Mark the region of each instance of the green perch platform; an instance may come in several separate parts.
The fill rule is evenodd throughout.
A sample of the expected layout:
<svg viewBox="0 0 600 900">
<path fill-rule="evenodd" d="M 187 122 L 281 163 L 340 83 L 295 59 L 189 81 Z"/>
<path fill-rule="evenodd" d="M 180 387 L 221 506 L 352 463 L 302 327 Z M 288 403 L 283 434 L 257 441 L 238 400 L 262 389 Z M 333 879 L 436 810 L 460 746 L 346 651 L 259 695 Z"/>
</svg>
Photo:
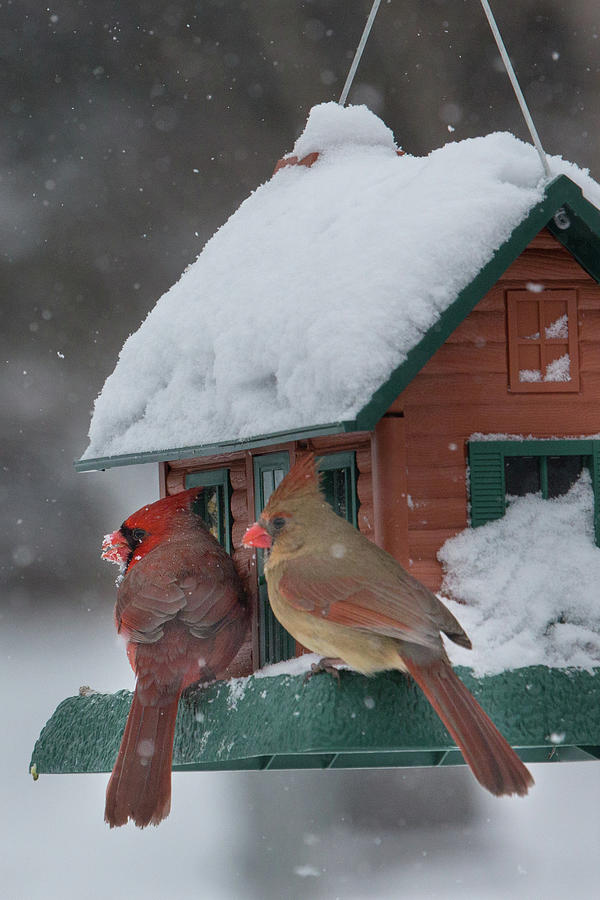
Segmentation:
<svg viewBox="0 0 600 900">
<path fill-rule="evenodd" d="M 400 673 L 390 672 L 369 679 L 349 671 L 340 671 L 340 682 L 324 673 L 304 682 L 304 675 L 251 676 L 188 691 L 180 702 L 173 756 L 173 770 L 193 771 L 434 766 L 463 764 L 462 756 L 417 686 Z M 456 668 L 458 674 L 525 762 L 600 759 L 600 674 L 535 666 L 476 679 L 468 668 Z M 132 697 L 130 691 L 70 697 L 61 703 L 43 729 L 33 751 L 30 768 L 33 774 L 110 772 L 114 764 Z"/>
</svg>

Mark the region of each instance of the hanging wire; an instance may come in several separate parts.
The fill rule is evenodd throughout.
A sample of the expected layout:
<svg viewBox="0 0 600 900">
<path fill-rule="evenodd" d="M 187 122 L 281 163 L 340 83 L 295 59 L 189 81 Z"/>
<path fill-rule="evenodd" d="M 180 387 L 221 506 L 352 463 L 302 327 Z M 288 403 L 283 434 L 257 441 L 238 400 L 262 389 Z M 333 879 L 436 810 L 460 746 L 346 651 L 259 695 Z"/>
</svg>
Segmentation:
<svg viewBox="0 0 600 900">
<path fill-rule="evenodd" d="M 371 10 L 364 28 L 362 36 L 356 51 L 341 94 L 338 103 L 344 107 L 354 79 L 365 46 L 380 5 L 381 0 L 374 0 Z"/>
<path fill-rule="evenodd" d="M 480 0 L 483 9 L 489 24 L 501 57 L 535 147 L 539 156 L 545 175 L 551 178 L 551 172 L 546 155 L 522 91 L 488 0 Z M 351 87 L 373 24 L 382 0 L 373 0 L 372 6 L 338 102 L 340 106 L 345 106 Z"/>
<path fill-rule="evenodd" d="M 489 4 L 488 0 L 480 0 L 494 37 L 503 62 L 534 144 L 540 158 L 546 177 L 552 177 L 548 161 L 520 86 L 495 19 Z"/>
</svg>

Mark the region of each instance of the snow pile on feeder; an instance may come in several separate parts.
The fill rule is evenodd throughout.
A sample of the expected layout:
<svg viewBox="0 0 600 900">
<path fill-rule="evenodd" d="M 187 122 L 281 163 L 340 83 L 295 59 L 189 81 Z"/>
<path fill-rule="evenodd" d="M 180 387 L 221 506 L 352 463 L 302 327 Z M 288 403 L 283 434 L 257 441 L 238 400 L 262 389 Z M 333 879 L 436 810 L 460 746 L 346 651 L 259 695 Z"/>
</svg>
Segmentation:
<svg viewBox="0 0 600 900">
<path fill-rule="evenodd" d="M 300 159 L 318 150 L 314 165 L 284 165 L 270 181 L 257 189 L 205 246 L 198 259 L 159 301 L 137 332 L 126 341 L 116 367 L 96 401 L 86 458 L 195 446 L 332 423 L 354 418 L 465 286 L 469 284 L 545 192 L 535 148 L 505 133 L 451 143 L 422 158 L 398 154 L 392 133 L 367 107 L 315 106 L 292 153 Z M 587 173 L 555 156 L 549 160 L 553 174 L 566 173 L 600 207 L 600 188 Z"/>
<path fill-rule="evenodd" d="M 474 651 L 467 651 L 447 642 L 447 648 L 453 663 L 472 667 L 476 675 L 486 675 L 531 665 L 566 668 L 577 667 L 589 670 L 600 665 L 600 604 L 598 598 L 600 579 L 600 548 L 595 546 L 593 517 L 594 499 L 590 475 L 586 469 L 566 495 L 544 500 L 539 493 L 513 498 L 504 517 L 475 529 L 469 528 L 447 541 L 437 554 L 446 571 L 440 594 L 472 639 Z"/>
</svg>

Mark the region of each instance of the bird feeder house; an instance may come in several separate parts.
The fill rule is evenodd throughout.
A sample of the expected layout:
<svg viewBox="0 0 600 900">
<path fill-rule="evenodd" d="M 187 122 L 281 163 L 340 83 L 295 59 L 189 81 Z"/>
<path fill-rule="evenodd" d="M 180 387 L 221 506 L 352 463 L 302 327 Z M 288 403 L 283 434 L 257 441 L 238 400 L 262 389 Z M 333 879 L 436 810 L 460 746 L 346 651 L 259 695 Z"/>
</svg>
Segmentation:
<svg viewBox="0 0 600 900">
<path fill-rule="evenodd" d="M 438 553 L 450 538 L 504 519 L 513 497 L 535 492 L 542 499 L 564 495 L 585 471 L 593 494 L 593 540 L 600 545 L 600 188 L 582 169 L 552 157 L 550 178 L 545 178 L 534 149 L 507 133 L 450 143 L 422 159 L 400 152 L 388 127 L 364 107 L 315 106 L 292 154 L 279 162 L 272 178 L 245 201 L 128 340 L 96 404 L 87 453 L 75 464 L 78 472 L 147 462 L 158 466 L 162 496 L 201 484 L 204 518 L 233 558 L 251 599 L 253 614 L 247 640 L 222 680 L 182 699 L 173 761 L 176 769 L 237 769 L 435 765 L 461 762 L 460 754 L 418 689 L 396 672 L 369 679 L 343 670 L 340 685 L 324 675 L 308 681 L 289 670 L 263 678 L 264 668 L 304 652 L 276 621 L 268 604 L 262 559 L 242 546 L 242 536 L 294 462 L 308 450 L 317 453 L 325 495 L 337 513 L 386 550 L 434 592 L 441 589 L 444 573 Z M 593 669 L 553 667 L 540 663 L 480 677 L 464 666 L 457 671 L 525 761 L 600 758 L 600 682 Z M 130 695 L 73 697 L 61 705 L 42 734 L 32 758 L 39 772 L 109 771 L 114 763 Z"/>
</svg>

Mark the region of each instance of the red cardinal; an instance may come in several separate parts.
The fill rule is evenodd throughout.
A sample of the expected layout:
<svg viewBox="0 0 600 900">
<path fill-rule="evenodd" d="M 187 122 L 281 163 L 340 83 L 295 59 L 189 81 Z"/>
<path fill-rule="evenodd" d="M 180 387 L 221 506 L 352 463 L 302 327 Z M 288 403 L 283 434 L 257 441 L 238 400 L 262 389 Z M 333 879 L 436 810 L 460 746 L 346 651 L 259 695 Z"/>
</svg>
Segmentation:
<svg viewBox="0 0 600 900">
<path fill-rule="evenodd" d="M 299 460 L 270 498 L 259 520 L 244 535 L 244 545 L 271 549 L 265 568 L 270 604 L 277 619 L 301 644 L 326 658 L 323 663 L 341 660 L 366 676 L 389 668 L 410 672 L 454 739 L 478 781 L 494 795 L 525 794 L 533 784 L 532 776 L 452 669 L 442 642 L 441 632 L 459 645 L 470 648 L 470 640 L 449 610 L 390 555 L 369 541 L 347 522 L 335 514 L 322 495 L 312 454 Z"/>
<path fill-rule="evenodd" d="M 179 697 L 185 688 L 197 681 L 210 681 L 232 661 L 243 641 L 249 620 L 245 594 L 231 559 L 192 510 L 201 488 L 190 489 L 143 507 L 127 519 L 118 531 L 104 538 L 102 557 L 120 565 L 124 574 L 118 588 L 115 615 L 117 630 L 126 637 L 128 658 L 136 675 L 136 687 L 117 759 L 107 788 L 105 819 L 111 827 L 123 825 L 130 818 L 140 827 L 159 823 L 170 811 L 172 750 Z"/>
</svg>

